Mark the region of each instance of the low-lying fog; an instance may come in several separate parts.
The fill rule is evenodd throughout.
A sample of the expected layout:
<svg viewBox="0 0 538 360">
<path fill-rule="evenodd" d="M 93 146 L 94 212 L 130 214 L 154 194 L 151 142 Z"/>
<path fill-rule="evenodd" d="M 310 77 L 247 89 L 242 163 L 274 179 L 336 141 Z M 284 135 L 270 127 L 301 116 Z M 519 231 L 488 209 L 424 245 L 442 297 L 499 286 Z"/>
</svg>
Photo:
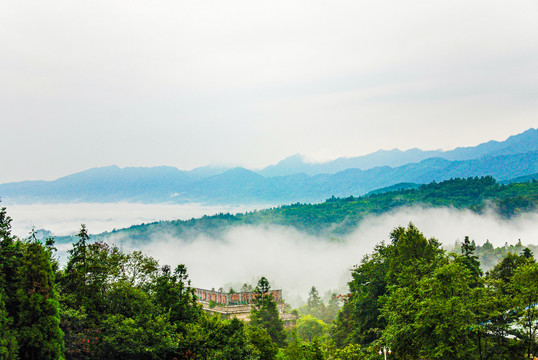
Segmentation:
<svg viewBox="0 0 538 360">
<path fill-rule="evenodd" d="M 145 246 L 134 248 L 123 245 L 124 250 L 140 250 L 158 259 L 160 263 L 174 266 L 180 263 L 186 264 L 193 286 L 206 288 L 233 287 L 237 290 L 244 282 L 255 284 L 258 278 L 266 275 L 274 288 L 282 288 L 287 301 L 295 305 L 306 298 L 310 288 L 315 285 L 322 294 L 330 290 L 343 292 L 350 277 L 350 268 L 361 261 L 362 257 L 372 251 L 375 244 L 387 240 L 392 229 L 400 225 L 405 226 L 411 221 L 428 237 L 436 237 L 449 249 L 456 240 L 461 240 L 467 235 L 481 245 L 488 239 L 496 246 L 516 243 L 520 238 L 523 244 L 538 244 L 538 213 L 527 214 L 508 220 L 503 220 L 493 213 L 479 215 L 467 210 L 461 211 L 447 208 L 427 209 L 414 207 L 401 209 L 381 216 L 369 217 L 360 222 L 353 233 L 337 241 L 330 241 L 303 234 L 291 228 L 272 226 L 255 227 L 245 226 L 230 228 L 218 240 L 200 237 L 193 241 L 187 241 L 164 234 L 154 234 Z M 80 213 L 79 205 L 74 205 L 72 213 L 66 212 L 70 206 L 63 205 L 62 210 L 48 212 L 38 206 L 33 214 L 36 227 L 39 220 L 45 228 L 73 232 L 77 230 L 81 222 L 86 222 L 91 233 L 100 232 L 99 224 L 106 224 L 117 228 L 137 223 L 160 219 L 169 219 L 181 217 L 175 205 L 143 205 L 139 208 L 124 204 L 106 205 L 103 212 L 97 217 L 90 210 L 102 211 L 98 205 L 87 208 L 87 213 Z M 23 214 L 23 208 L 8 207 L 8 214 L 14 218 L 14 222 L 29 218 L 30 214 Z M 200 215 L 205 210 L 201 207 L 194 210 L 186 218 Z M 42 212 L 44 219 L 37 220 Z M 54 217 L 61 214 L 66 218 Z M 145 209 L 147 214 L 141 211 L 136 209 Z"/>
<path fill-rule="evenodd" d="M 135 224 L 148 223 L 161 220 L 185 220 L 200 217 L 204 215 L 213 215 L 219 213 L 234 213 L 249 211 L 264 207 L 255 205 L 243 206 L 213 206 L 198 204 L 147 204 L 119 202 L 121 203 L 84 203 L 62 204 L 35 204 L 31 205 L 1 204 L 7 208 L 8 215 L 13 219 L 12 226 L 14 234 L 25 238 L 32 228 L 49 230 L 56 235 L 69 235 L 77 233 L 82 223 L 86 224 L 91 233 L 99 233 L 127 227 Z"/>
</svg>

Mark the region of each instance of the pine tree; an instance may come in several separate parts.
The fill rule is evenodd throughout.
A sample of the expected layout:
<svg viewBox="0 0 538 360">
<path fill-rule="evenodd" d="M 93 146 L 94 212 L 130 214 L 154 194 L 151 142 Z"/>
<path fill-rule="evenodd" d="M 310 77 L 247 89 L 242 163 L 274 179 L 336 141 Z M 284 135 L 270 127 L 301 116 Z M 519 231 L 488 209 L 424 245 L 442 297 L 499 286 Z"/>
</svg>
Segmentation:
<svg viewBox="0 0 538 360">
<path fill-rule="evenodd" d="M 476 249 L 476 245 L 474 241 L 470 241 L 468 236 L 465 236 L 464 241 L 461 246 L 462 259 L 462 263 L 469 269 L 473 278 L 477 281 L 483 274 L 480 268 L 480 262 L 475 254 Z"/>
<path fill-rule="evenodd" d="M 31 242 L 26 245 L 19 270 L 20 278 L 20 284 L 18 295 L 20 306 L 17 326 L 19 330 L 19 354 L 21 359 L 59 360 L 63 358 L 64 347 L 63 334 L 59 327 L 60 321 L 58 295 L 56 291 L 51 263 L 50 254 L 39 242 Z"/>
<path fill-rule="evenodd" d="M 309 293 L 309 297 L 307 303 L 309 308 L 314 309 L 315 309 L 319 308 L 321 304 L 321 300 L 319 294 L 319 293 L 315 286 L 312 286 L 312 287 Z"/>
<path fill-rule="evenodd" d="M 17 271 L 22 254 L 21 244 L 11 233 L 11 223 L 12 219 L 7 215 L 5 206 L 0 208 L 0 293 L 2 293 L 8 317 L 15 319 L 18 309 L 18 303 L 16 294 L 18 285 L 18 275 Z"/>
<path fill-rule="evenodd" d="M 11 326 L 12 322 L 5 308 L 5 305 L 0 291 L 0 360 L 12 360 L 17 359 L 17 347 L 16 336 Z"/>
<path fill-rule="evenodd" d="M 16 294 L 18 282 L 18 278 L 17 269 L 21 253 L 20 248 L 20 244 L 11 234 L 11 223 L 12 219 L 8 216 L 5 207 L 0 207 L 0 360 L 8 360 L 17 358 L 17 348 L 18 348 L 16 332 L 13 326 L 18 310 L 18 303 Z"/>
<path fill-rule="evenodd" d="M 163 266 L 160 276 L 156 278 L 153 288 L 154 300 L 155 304 L 169 314 L 171 322 L 177 325 L 180 330 L 184 330 L 185 324 L 195 322 L 201 314 L 201 308 L 196 302 L 196 297 L 193 289 L 190 285 L 190 282 L 185 265 L 181 264 L 176 267 L 173 273 L 168 265 Z"/>
<path fill-rule="evenodd" d="M 285 344 L 285 337 L 283 323 L 279 318 L 277 304 L 270 291 L 270 285 L 268 281 L 264 276 L 259 281 L 257 287 L 255 288 L 256 296 L 255 301 L 252 307 L 250 316 L 251 324 L 265 329 L 272 339 L 278 346 L 283 347 Z"/>
<path fill-rule="evenodd" d="M 79 304 L 86 304 L 87 274 L 88 270 L 87 267 L 88 242 L 90 238 L 86 227 L 83 223 L 77 236 L 79 239 L 68 252 L 70 255 L 65 271 L 65 275 L 62 281 L 64 287 L 67 292 L 75 295 L 75 301 Z"/>
</svg>

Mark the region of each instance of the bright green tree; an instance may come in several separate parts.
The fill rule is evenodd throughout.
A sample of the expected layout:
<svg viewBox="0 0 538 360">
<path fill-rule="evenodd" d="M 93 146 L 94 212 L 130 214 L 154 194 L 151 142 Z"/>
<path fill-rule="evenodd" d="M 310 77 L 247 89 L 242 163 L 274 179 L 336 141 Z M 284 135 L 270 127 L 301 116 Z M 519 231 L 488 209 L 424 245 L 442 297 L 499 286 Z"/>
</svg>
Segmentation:
<svg viewBox="0 0 538 360">
<path fill-rule="evenodd" d="M 538 264 L 533 262 L 520 267 L 516 270 L 512 280 L 513 288 L 513 293 L 515 309 L 517 313 L 517 318 L 516 323 L 519 330 L 518 335 L 523 340 L 527 359 L 533 355 L 538 353 Z"/>
<path fill-rule="evenodd" d="M 201 314 L 201 307 L 197 304 L 194 289 L 190 286 L 190 282 L 185 265 L 179 264 L 172 274 L 170 266 L 163 266 L 161 273 L 155 280 L 152 290 L 154 303 L 163 311 L 170 314 L 170 321 L 177 325 L 181 332 L 185 324 L 195 322 Z"/>
<path fill-rule="evenodd" d="M 246 332 L 248 341 L 248 350 L 252 357 L 252 359 L 265 360 L 275 360 L 278 353 L 278 347 L 273 341 L 271 337 L 265 329 L 258 326 L 253 326 L 251 324 L 246 328 Z"/>
<path fill-rule="evenodd" d="M 397 227 L 390 234 L 391 244 L 381 244 L 376 247 L 374 253 L 363 258 L 362 263 L 352 271 L 352 281 L 348 283 L 350 292 L 345 298 L 344 304 L 336 322 L 336 327 L 333 333 L 335 341 L 340 347 L 350 344 L 368 345 L 379 338 L 386 325 L 387 318 L 382 317 L 380 313 L 385 297 L 392 288 L 405 287 L 415 283 L 425 275 L 430 273 L 437 265 L 444 253 L 438 241 L 433 238 L 427 239 L 411 222 L 407 228 Z"/>
<path fill-rule="evenodd" d="M 175 325 L 171 324 L 166 314 L 153 316 L 154 315 L 145 313 L 132 317 L 126 317 L 120 314 L 108 316 L 103 322 L 103 330 L 101 342 L 99 346 L 99 356 L 103 359 L 127 360 L 134 359 L 144 360 L 159 359 L 170 359 L 174 357 L 181 339 L 180 335 L 175 332 Z"/>
<path fill-rule="evenodd" d="M 453 260 L 439 267 L 430 274 L 417 279 L 417 283 L 395 289 L 389 297 L 383 309 L 383 315 L 387 320 L 388 324 L 383 334 L 384 341 L 390 345 L 397 356 L 413 358 L 423 357 L 433 359 L 441 358 L 460 359 L 470 359 L 476 351 L 473 335 L 471 329 L 476 324 L 474 311 L 476 307 L 472 289 L 474 280 L 470 270 L 459 262 Z"/>
<path fill-rule="evenodd" d="M 297 335 L 302 339 L 310 342 L 316 337 L 323 337 L 327 328 L 327 324 L 326 324 L 321 320 L 310 315 L 305 315 L 298 320 L 296 326 Z"/>
</svg>

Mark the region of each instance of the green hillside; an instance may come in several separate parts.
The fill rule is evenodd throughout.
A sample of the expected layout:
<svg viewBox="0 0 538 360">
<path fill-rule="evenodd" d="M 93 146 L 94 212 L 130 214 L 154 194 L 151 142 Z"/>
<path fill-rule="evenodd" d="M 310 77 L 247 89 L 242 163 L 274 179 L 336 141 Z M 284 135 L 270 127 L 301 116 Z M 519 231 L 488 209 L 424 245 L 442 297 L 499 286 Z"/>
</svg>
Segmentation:
<svg viewBox="0 0 538 360">
<path fill-rule="evenodd" d="M 486 207 L 491 207 L 503 217 L 508 218 L 523 212 L 535 211 L 538 207 L 538 180 L 522 183 L 500 184 L 492 176 L 478 178 L 456 179 L 423 185 L 415 189 L 405 189 L 374 194 L 368 196 L 340 198 L 333 197 L 320 204 L 303 204 L 299 203 L 240 214 L 221 214 L 188 220 L 164 221 L 147 224 L 136 225 L 128 228 L 94 236 L 105 240 L 111 236 L 119 236 L 127 241 L 146 241 L 152 234 L 163 233 L 186 239 L 193 238 L 201 234 L 213 237 L 219 236 L 226 227 L 240 225 L 273 225 L 290 226 L 306 233 L 329 238 L 339 237 L 352 231 L 360 220 L 369 215 L 378 215 L 405 206 L 438 207 L 452 207 L 458 209 L 470 209 L 477 212 L 484 211 Z M 60 242 L 71 241 L 71 238 L 57 238 Z"/>
</svg>

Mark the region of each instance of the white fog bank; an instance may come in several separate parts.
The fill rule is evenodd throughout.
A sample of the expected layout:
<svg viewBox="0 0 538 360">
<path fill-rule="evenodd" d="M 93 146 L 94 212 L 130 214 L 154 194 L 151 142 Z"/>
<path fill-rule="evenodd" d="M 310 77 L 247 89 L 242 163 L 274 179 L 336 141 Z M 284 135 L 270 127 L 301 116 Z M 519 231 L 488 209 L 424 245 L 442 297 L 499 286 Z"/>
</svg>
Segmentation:
<svg viewBox="0 0 538 360">
<path fill-rule="evenodd" d="M 528 214 L 504 221 L 494 214 L 479 215 L 472 212 L 443 208 L 438 209 L 406 208 L 392 213 L 364 219 L 353 233 L 335 242 L 306 235 L 290 228 L 275 226 L 259 227 L 247 226 L 235 227 L 223 233 L 219 240 L 200 237 L 193 241 L 186 241 L 163 234 L 154 234 L 150 242 L 140 249 L 156 258 L 163 264 L 176 265 L 180 263 L 186 264 L 193 286 L 208 288 L 254 282 L 261 276 L 266 276 L 274 287 L 282 288 L 288 302 L 297 302 L 300 297 L 305 298 L 312 285 L 316 286 L 321 293 L 334 289 L 344 292 L 349 279 L 352 266 L 359 263 L 364 255 L 372 252 L 376 243 L 388 240 L 392 229 L 412 222 L 428 237 L 434 237 L 441 241 L 445 247 L 452 247 L 456 240 L 462 240 L 467 235 L 481 245 L 488 239 L 496 246 L 515 243 L 520 239 L 525 244 L 538 244 L 538 213 Z"/>
<path fill-rule="evenodd" d="M 92 234 L 128 227 L 132 225 L 163 220 L 183 220 L 221 213 L 234 213 L 249 211 L 266 207 L 261 205 L 214 206 L 199 204 L 148 204 L 121 202 L 119 203 L 82 203 L 56 204 L 8 205 L 0 204 L 6 206 L 8 215 L 13 219 L 12 223 L 13 233 L 21 237 L 26 237 L 32 228 L 48 230 L 58 236 L 76 234 L 83 222 Z"/>
</svg>

